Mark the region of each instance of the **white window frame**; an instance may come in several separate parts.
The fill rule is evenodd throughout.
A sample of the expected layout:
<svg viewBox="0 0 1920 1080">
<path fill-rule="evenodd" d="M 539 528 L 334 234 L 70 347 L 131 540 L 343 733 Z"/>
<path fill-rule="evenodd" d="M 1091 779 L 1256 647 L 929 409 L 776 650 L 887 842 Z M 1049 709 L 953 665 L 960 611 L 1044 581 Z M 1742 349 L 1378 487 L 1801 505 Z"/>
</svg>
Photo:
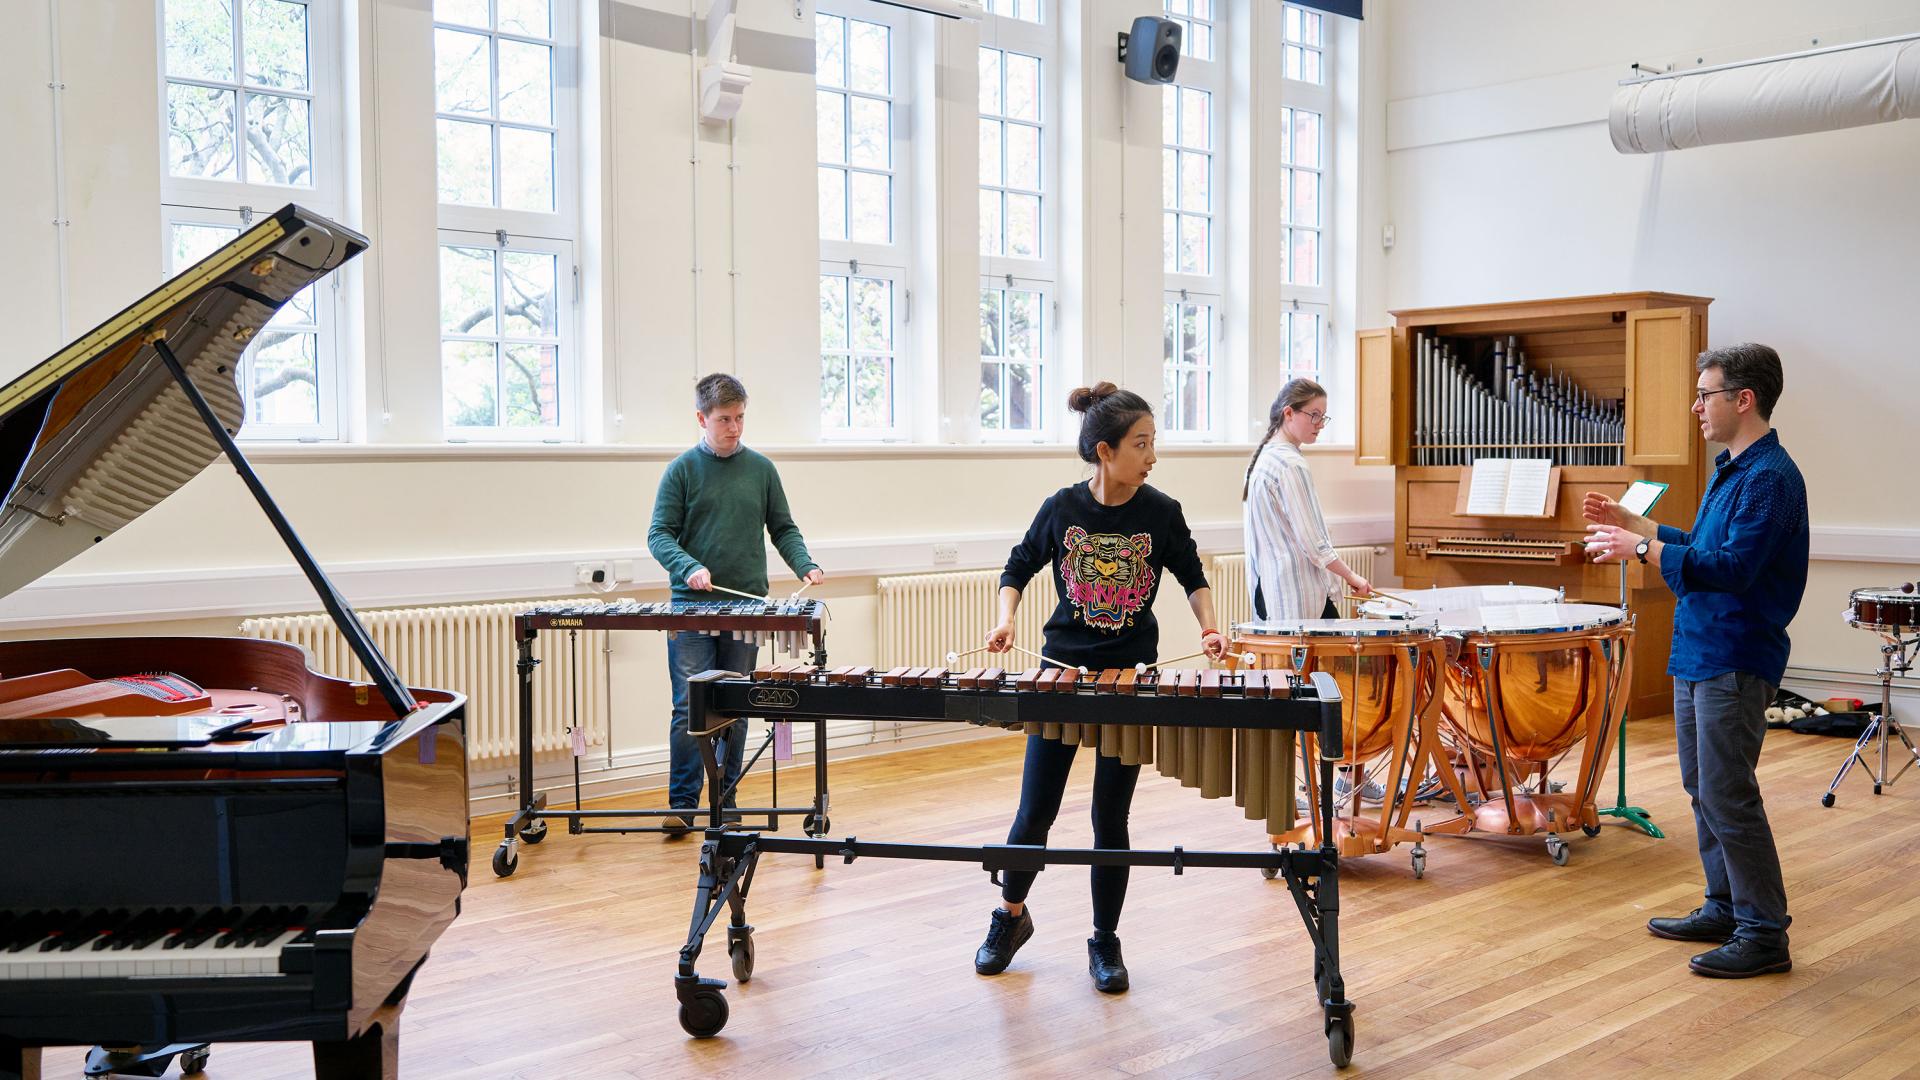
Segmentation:
<svg viewBox="0 0 1920 1080">
<path fill-rule="evenodd" d="M 1204 305 L 1212 311 L 1209 326 L 1206 425 L 1192 430 L 1173 427 L 1171 409 L 1158 425 L 1163 440 L 1176 442 L 1207 442 L 1221 439 L 1227 426 L 1220 389 L 1224 373 L 1221 348 L 1226 324 L 1226 250 L 1222 240 L 1228 171 L 1226 134 L 1230 129 L 1226 112 L 1230 99 L 1226 47 L 1221 35 L 1226 25 L 1225 0 L 1212 0 L 1209 18 L 1191 15 L 1192 0 L 1164 0 L 1167 17 L 1183 23 L 1183 43 L 1178 78 L 1171 86 L 1205 91 L 1209 96 L 1208 178 L 1208 272 L 1191 274 L 1167 269 L 1164 274 L 1163 325 L 1166 305 Z M 1190 27 L 1198 22 L 1209 29 L 1211 60 L 1190 55 Z M 1177 144 L 1179 132 L 1162 131 L 1163 151 L 1194 152 Z M 1163 363 L 1177 371 L 1184 368 L 1177 339 L 1171 356 L 1163 356 Z M 1176 218 L 1175 252 L 1180 241 Z M 1163 226 L 1168 209 L 1162 202 Z"/>
<path fill-rule="evenodd" d="M 546 253 L 556 255 L 556 290 L 559 294 L 558 333 L 559 366 L 555 386 L 558 423 L 555 427 L 513 427 L 501 425 L 454 427 L 446 417 L 444 343 L 463 340 L 492 341 L 503 344 L 548 344 L 540 340 L 499 333 L 488 335 L 448 335 L 442 326 L 437 287 L 434 317 L 440 351 L 436 351 L 434 364 L 441 375 L 442 393 L 435 405 L 444 439 L 450 443 L 491 442 L 529 442 L 560 443 L 576 441 L 583 412 L 579 357 L 580 335 L 576 333 L 580 300 L 577 263 L 573 241 L 534 237 L 492 234 L 441 228 L 434 248 L 436 273 L 440 264 L 440 248 L 449 246 Z M 500 271 L 496 260 L 496 323 L 503 332 L 505 316 L 499 305 L 498 286 Z M 496 419 L 504 405 L 504 393 L 496 393 Z M 496 373 L 501 368 L 496 358 Z"/>
<path fill-rule="evenodd" d="M 907 10 L 867 0 L 818 0 L 815 14 L 886 25 L 889 29 L 889 83 L 891 155 L 890 243 L 861 242 L 848 239 L 819 239 L 821 275 L 877 277 L 894 282 L 891 425 L 883 428 L 829 428 L 822 419 L 819 438 L 826 442 L 891 442 L 909 439 L 915 390 L 934 373 L 924 372 L 908 337 L 914 302 L 912 269 L 916 261 L 915 198 L 911 132 L 923 126 L 915 112 L 911 58 L 913 19 Z M 848 172 L 877 171 L 867 167 L 819 161 L 816 138 L 815 168 L 836 167 Z M 812 90 L 828 89 L 851 98 L 879 96 L 845 87 L 820 87 L 817 82 Z M 816 394 L 815 410 L 823 409 Z"/>
<path fill-rule="evenodd" d="M 855 261 L 832 262 L 823 260 L 820 264 L 819 277 L 864 278 L 889 281 L 892 286 L 890 341 L 894 344 L 891 353 L 882 354 L 867 350 L 863 355 L 885 355 L 891 363 L 891 425 L 878 427 L 851 427 L 838 428 L 828 428 L 824 421 L 823 403 L 816 396 L 815 407 L 822 417 L 821 439 L 825 441 L 895 441 L 902 438 L 907 422 L 903 414 L 911 409 L 910 383 L 904 369 L 906 325 L 911 298 L 905 286 L 908 277 L 903 269 L 870 265 Z M 852 345 L 853 308 L 849 289 L 847 316 L 849 340 L 845 352 L 850 358 L 863 352 Z M 850 365 L 848 376 L 848 400 L 852 400 L 852 374 Z M 818 353 L 823 357 L 829 351 L 823 344 Z"/>
<path fill-rule="evenodd" d="M 1058 303 L 1053 282 L 1005 275 L 999 278 L 982 276 L 979 292 L 996 291 L 1001 294 L 1002 314 L 1002 353 L 997 356 L 979 355 L 975 386 L 979 386 L 984 366 L 988 364 L 1004 365 L 1015 360 L 1005 353 L 1005 295 L 1008 291 L 1037 293 L 1042 322 L 1038 339 L 1039 353 L 1030 362 L 1035 369 L 1037 425 L 1029 428 L 989 428 L 983 423 L 978 424 L 981 442 L 1050 442 L 1054 427 L 1054 411 L 1051 406 L 1052 399 L 1057 397 L 1058 363 L 1056 355 Z M 978 421 L 977 401 L 973 406 Z M 1004 371 L 1000 381 L 1004 385 Z"/>
<path fill-rule="evenodd" d="M 292 201 L 334 218 L 341 216 L 346 167 L 340 110 L 344 95 L 339 33 L 342 18 L 338 0 L 295 0 L 307 5 L 308 89 L 304 91 L 261 90 L 280 96 L 300 97 L 309 101 L 309 150 L 314 184 L 307 186 L 173 176 L 171 172 L 167 85 L 172 82 L 235 90 L 236 140 L 245 129 L 243 40 L 236 34 L 234 80 L 230 83 L 190 77 L 170 78 L 167 67 L 166 0 L 154 0 L 159 91 L 156 120 L 160 149 L 162 251 L 169 275 L 185 268 L 171 266 L 174 224 L 247 227 L 255 215 L 269 214 Z M 340 438 L 339 422 L 346 379 L 340 369 L 342 320 L 341 274 L 336 271 L 316 286 L 316 362 L 318 418 L 316 424 L 264 424 L 248 419 L 237 438 L 248 441 L 334 441 Z M 236 169 L 246 173 L 245 146 L 236 144 Z M 242 18 L 236 1 L 233 20 L 237 29 Z M 245 371 L 243 386 L 252 376 Z"/>
<path fill-rule="evenodd" d="M 551 213 L 441 202 L 435 176 L 435 201 L 439 231 L 434 251 L 437 276 L 441 246 L 486 247 L 498 249 L 549 252 L 557 254 L 556 290 L 560 292 L 559 327 L 558 424 L 552 428 L 454 427 L 447 420 L 444 388 L 433 408 L 445 442 L 578 442 L 586 414 L 582 357 L 584 338 L 580 324 L 579 245 L 581 127 L 580 123 L 579 20 L 572 0 L 551 0 L 552 40 L 433 20 L 426 53 L 430 78 L 437 67 L 436 42 L 431 34 L 441 30 L 489 36 L 490 81 L 494 112 L 498 105 L 498 40 L 525 42 L 552 48 L 554 164 L 554 207 Z M 546 131 L 545 125 L 440 111 L 435 99 L 433 137 L 437 140 L 440 119 L 488 124 L 493 150 L 492 185 L 497 202 L 502 175 L 499 133 L 501 127 Z M 436 383 L 445 386 L 444 352 L 435 352 Z M 439 283 L 436 276 L 435 326 L 440 326 Z M 437 346 L 451 339 L 438 332 Z"/>
<path fill-rule="evenodd" d="M 1281 203 L 1280 241 L 1284 259 L 1279 294 L 1282 309 L 1276 346 L 1282 381 L 1302 374 L 1313 378 L 1334 393 L 1342 393 L 1343 381 L 1331 367 L 1335 352 L 1330 331 L 1334 294 L 1331 278 L 1334 227 L 1335 143 L 1336 125 L 1333 63 L 1337 29 L 1334 16 L 1283 3 L 1280 36 L 1283 52 L 1292 46 L 1312 49 L 1320 54 L 1322 79 L 1317 83 L 1284 77 L 1285 64 L 1275 65 L 1281 77 L 1282 116 L 1274 119 L 1282 127 L 1283 140 L 1278 193 Z M 1306 167 L 1295 163 L 1291 117 L 1302 110 L 1319 116 L 1318 167 Z M 1294 177 L 1303 171 L 1319 177 L 1318 224 L 1311 227 L 1291 223 Z M 1299 228 L 1317 233 L 1317 283 L 1294 284 L 1293 232 Z M 1303 368 L 1295 354 L 1291 320 L 1298 315 L 1319 315 L 1316 366 Z M 1318 16 L 1321 24 L 1321 46 L 1307 46 L 1291 41 L 1286 35 L 1286 11 L 1298 10 L 1302 16 Z"/>
</svg>

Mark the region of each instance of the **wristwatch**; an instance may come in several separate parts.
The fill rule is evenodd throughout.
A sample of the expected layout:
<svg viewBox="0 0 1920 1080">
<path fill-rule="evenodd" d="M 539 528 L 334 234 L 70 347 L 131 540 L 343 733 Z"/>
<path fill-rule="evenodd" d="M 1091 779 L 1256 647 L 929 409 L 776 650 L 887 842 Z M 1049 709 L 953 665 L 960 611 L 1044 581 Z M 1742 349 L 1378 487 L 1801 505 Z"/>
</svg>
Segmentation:
<svg viewBox="0 0 1920 1080">
<path fill-rule="evenodd" d="M 1651 542 L 1651 538 L 1642 538 L 1636 545 L 1634 550 L 1639 562 L 1642 564 L 1647 564 L 1647 556 Z"/>
</svg>

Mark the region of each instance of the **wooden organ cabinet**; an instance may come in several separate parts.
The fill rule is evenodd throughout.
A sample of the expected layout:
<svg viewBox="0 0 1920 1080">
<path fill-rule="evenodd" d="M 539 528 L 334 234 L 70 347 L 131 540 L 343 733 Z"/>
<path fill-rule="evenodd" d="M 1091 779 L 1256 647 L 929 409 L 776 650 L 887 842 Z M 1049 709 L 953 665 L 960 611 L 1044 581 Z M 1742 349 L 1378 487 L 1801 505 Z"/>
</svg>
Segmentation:
<svg viewBox="0 0 1920 1080">
<path fill-rule="evenodd" d="M 1620 568 L 1586 561 L 1581 499 L 1591 489 L 1618 496 L 1636 479 L 1671 485 L 1651 514 L 1658 522 L 1689 528 L 1703 493 L 1709 458 L 1691 409 L 1696 377 L 1694 358 L 1706 347 L 1709 298 L 1642 292 L 1393 312 L 1394 326 L 1359 332 L 1357 343 L 1357 462 L 1395 468 L 1396 562 L 1406 589 L 1510 583 L 1564 588 L 1569 599 L 1616 605 L 1620 595 Z M 1671 712 L 1671 682 L 1666 672 L 1675 599 L 1652 566 L 1628 565 L 1628 601 L 1637 616 L 1631 715 L 1656 716 Z M 1473 459 L 1485 457 L 1551 458 L 1554 465 L 1547 517 L 1468 516 L 1465 495 Z"/>
</svg>

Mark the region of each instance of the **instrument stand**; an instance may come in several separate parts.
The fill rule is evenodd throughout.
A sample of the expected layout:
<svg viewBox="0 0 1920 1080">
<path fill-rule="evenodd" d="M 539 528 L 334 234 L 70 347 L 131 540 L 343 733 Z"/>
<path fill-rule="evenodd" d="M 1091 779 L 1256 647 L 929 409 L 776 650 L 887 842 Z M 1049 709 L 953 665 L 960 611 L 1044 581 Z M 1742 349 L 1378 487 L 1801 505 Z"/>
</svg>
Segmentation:
<svg viewBox="0 0 1920 1080">
<path fill-rule="evenodd" d="M 1908 638 L 1895 631 L 1881 647 L 1883 662 L 1877 673 L 1882 687 L 1881 708 L 1856 743 L 1821 799 L 1822 806 L 1833 807 L 1837 788 L 1857 761 L 1873 782 L 1873 794 L 1879 795 L 1915 764 L 1920 762 L 1920 752 L 1891 711 L 1891 683 L 1895 675 L 1905 675 L 1912 669 L 1916 651 L 1920 653 L 1920 635 Z M 1889 745 L 1895 737 L 1907 749 L 1909 757 L 1902 762 L 1899 770 L 1890 774 Z M 1871 744 L 1877 744 L 1878 770 L 1868 761 L 1867 752 Z"/>
<path fill-rule="evenodd" d="M 1664 832 L 1653 823 L 1647 810 L 1627 804 L 1626 785 L 1626 749 L 1627 741 L 1626 722 L 1630 704 L 1622 711 L 1617 750 L 1618 788 L 1617 801 L 1614 806 L 1598 809 L 1599 816 L 1616 816 L 1654 838 L 1664 838 Z M 1624 613 L 1629 610 L 1626 565 L 1623 561 L 1620 565 L 1620 605 Z"/>
</svg>

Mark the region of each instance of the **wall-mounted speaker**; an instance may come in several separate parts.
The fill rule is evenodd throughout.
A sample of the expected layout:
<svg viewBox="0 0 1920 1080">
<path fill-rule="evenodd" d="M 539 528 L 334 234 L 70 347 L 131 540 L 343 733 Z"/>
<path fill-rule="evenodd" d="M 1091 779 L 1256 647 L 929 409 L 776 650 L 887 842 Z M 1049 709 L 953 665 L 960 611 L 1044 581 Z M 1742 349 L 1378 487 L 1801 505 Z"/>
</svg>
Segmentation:
<svg viewBox="0 0 1920 1080">
<path fill-rule="evenodd" d="M 1175 81 L 1179 63 L 1182 28 L 1176 21 L 1150 16 L 1142 16 L 1134 20 L 1130 31 L 1119 33 L 1119 58 L 1129 79 L 1148 84 L 1166 84 Z"/>
</svg>

